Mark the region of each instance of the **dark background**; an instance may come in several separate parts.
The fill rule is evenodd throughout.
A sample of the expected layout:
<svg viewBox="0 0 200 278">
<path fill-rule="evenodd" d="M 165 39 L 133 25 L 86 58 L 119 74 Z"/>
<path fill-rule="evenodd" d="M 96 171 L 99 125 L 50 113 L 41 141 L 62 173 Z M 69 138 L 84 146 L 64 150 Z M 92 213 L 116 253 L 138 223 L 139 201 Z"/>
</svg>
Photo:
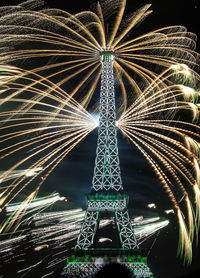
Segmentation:
<svg viewBox="0 0 200 278">
<path fill-rule="evenodd" d="M 157 178 L 149 165 L 133 145 L 128 144 L 124 138 L 119 134 L 118 138 L 119 142 L 119 152 L 122 178 L 125 191 L 130 195 L 130 214 L 136 216 L 142 215 L 147 216 L 152 216 L 156 215 L 163 216 L 164 209 L 169 209 L 169 201 Z M 77 147 L 66 157 L 49 177 L 43 186 L 39 194 L 40 196 L 56 191 L 68 198 L 67 209 L 80 207 L 86 208 L 85 194 L 90 193 L 96 149 L 97 131 L 95 130 Z M 164 278 L 197 277 L 197 273 L 200 268 L 199 263 L 200 256 L 199 248 L 194 247 L 193 260 L 191 266 L 184 266 L 182 260 L 176 258 L 177 247 L 178 243 L 178 229 L 176 221 L 172 216 L 169 225 L 160 232 L 160 234 L 153 237 L 148 241 L 149 247 L 148 258 L 149 266 L 155 274 L 155 277 Z M 172 25 L 183 25 L 187 27 L 188 31 L 199 35 L 198 24 L 199 26 L 200 3 L 196 0 L 187 1 L 175 0 L 160 1 L 128 0 L 127 2 L 126 13 L 129 14 L 144 4 L 151 3 L 153 12 L 135 31 L 141 33 L 162 27 Z M 77 0 L 46 0 L 47 7 L 63 9 L 71 13 L 75 13 L 84 10 L 93 9 L 95 1 Z M 17 4 L 21 3 L 21 1 L 0 1 L 1 6 Z M 156 211 L 147 210 L 147 204 L 152 202 L 156 203 L 157 207 Z M 197 51 L 199 51 L 199 39 L 197 42 Z"/>
</svg>

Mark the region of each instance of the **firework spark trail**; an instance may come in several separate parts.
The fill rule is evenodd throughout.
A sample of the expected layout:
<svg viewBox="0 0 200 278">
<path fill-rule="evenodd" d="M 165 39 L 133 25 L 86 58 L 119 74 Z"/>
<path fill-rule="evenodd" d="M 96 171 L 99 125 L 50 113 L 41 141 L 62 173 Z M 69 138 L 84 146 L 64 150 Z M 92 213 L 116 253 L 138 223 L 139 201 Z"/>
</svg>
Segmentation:
<svg viewBox="0 0 200 278">
<path fill-rule="evenodd" d="M 128 131 L 124 129 L 122 129 L 123 133 L 130 138 L 130 140 L 143 152 L 144 156 L 146 154 L 146 158 L 150 160 L 149 160 L 157 173 L 163 179 L 162 181 L 166 180 L 165 181 L 165 185 L 164 186 L 167 190 L 169 194 L 169 196 L 174 204 L 174 205 L 178 210 L 179 211 L 179 205 L 175 198 L 174 194 L 172 194 L 172 188 L 174 192 L 174 187 L 170 179 L 166 177 L 163 176 L 161 171 L 158 167 L 158 164 L 156 168 L 155 167 L 156 164 L 152 162 L 152 159 L 150 159 L 145 152 L 140 149 L 138 145 L 132 138 L 135 138 L 142 146 L 142 148 L 148 148 L 149 151 L 158 158 L 165 168 L 165 172 L 169 171 L 172 176 L 174 176 L 176 183 L 178 183 L 179 187 L 183 193 L 186 198 L 187 207 L 188 209 L 189 227 L 189 231 L 190 237 L 188 236 L 186 237 L 192 241 L 193 237 L 195 220 L 194 219 L 193 214 L 193 210 L 191 206 L 191 202 L 190 201 L 183 185 L 174 171 L 169 165 L 170 160 L 166 157 L 162 155 L 162 153 L 156 151 L 155 148 L 148 144 L 144 142 L 145 141 L 141 139 L 142 132 L 139 138 L 137 133 L 135 132 L 134 131 L 134 135 Z M 190 261 L 191 263 L 191 256 L 192 255 L 187 252 L 191 252 L 191 248 L 187 249 L 186 243 L 191 244 L 185 239 L 186 235 L 186 232 L 182 233 L 184 234 L 181 233 L 181 237 L 180 241 L 184 240 L 184 244 L 181 244 L 181 246 L 179 250 L 180 254 L 183 254 L 183 251 L 180 252 L 181 247 L 183 249 L 185 248 L 186 253 L 183 255 L 188 256 L 189 263 Z M 179 223 L 180 223 L 180 230 L 184 228 L 185 231 L 186 231 L 184 227 L 183 223 L 184 219 L 181 219 Z M 147 138 L 149 139 L 147 140 L 151 142 L 151 138 Z M 177 216 L 180 217 L 180 212 Z M 177 166 L 173 168 L 177 169 Z M 179 172 L 182 172 L 179 170 L 178 168 Z M 144 139 L 144 134 L 143 137 Z"/>
<path fill-rule="evenodd" d="M 0 233 L 2 233 L 3 230 L 5 230 L 5 232 L 8 232 L 15 223 L 14 231 L 16 230 L 20 222 L 26 211 L 26 207 L 28 203 L 32 201 L 36 196 L 39 190 L 39 186 L 21 203 L 21 204 L 18 209 L 14 211 L 11 215 L 5 222 L 1 227 Z"/>
<path fill-rule="evenodd" d="M 64 107 L 67 103 L 70 109 L 71 104 L 77 106 L 80 111 L 82 110 L 81 106 L 70 97 L 66 92 L 62 90 L 57 86 L 45 78 L 40 76 L 39 75 L 29 71 L 17 70 L 19 74 L 15 76 L 15 79 L 20 78 L 20 83 L 9 82 L 9 85 L 7 78 L 6 81 L 1 83 L 2 87 L 8 87 L 15 91 L 10 94 L 5 98 L 1 100 L 1 105 L 3 104 L 24 92 L 33 92 L 34 96 L 30 100 L 26 100 L 26 102 L 21 105 L 21 109 L 24 113 L 29 111 L 36 103 L 43 105 L 42 100 L 43 98 L 47 97 L 51 100 L 59 101 L 62 103 L 58 106 L 61 106 L 61 108 L 53 107 L 57 114 L 62 111 Z M 15 116 L 16 113 L 18 113 L 19 109 L 16 112 L 12 111 L 9 113 L 11 114 L 6 121 L 11 118 Z M 40 84 L 43 88 L 43 93 L 35 86 Z M 54 89 L 56 87 L 56 95 L 52 95 L 50 94 Z M 3 90 L 3 94 L 4 92 L 8 93 L 8 90 Z M 29 82 L 26 86 L 24 85 Z M 45 105 L 48 106 L 47 102 Z M 31 88 L 34 87 L 34 90 Z"/>
<path fill-rule="evenodd" d="M 176 114 L 167 114 L 167 118 L 165 114 L 170 110 L 177 111 L 180 118 L 180 112 L 185 113 L 188 109 L 191 111 L 190 105 L 194 105 L 198 100 L 196 91 L 189 87 L 177 84 L 165 87 L 159 90 L 154 81 L 144 92 L 145 98 L 139 96 L 131 106 L 122 114 L 120 119 L 117 121 L 117 125 L 124 135 L 128 137 L 139 149 L 143 154 L 157 173 L 166 189 L 173 204 L 176 210 L 180 228 L 180 235 L 178 253 L 184 257 L 184 261 L 191 263 L 192 257 L 192 243 L 194 236 L 195 228 L 197 231 L 199 224 L 199 192 L 196 185 L 200 183 L 200 170 L 198 161 L 199 151 L 199 126 L 196 124 L 191 124 L 188 120 L 176 120 Z M 189 197 L 188 186 L 192 188 L 195 195 L 196 207 L 196 217 L 193 209 L 192 200 L 192 196 Z M 183 217 L 183 213 L 180 209 L 183 201 L 187 208 L 187 218 Z M 163 72 L 157 80 L 165 78 Z M 198 120 L 195 115 L 192 120 Z M 195 175 L 193 170 L 190 169 L 195 169 Z M 169 72 L 166 69 L 165 73 Z M 183 74 L 181 69 L 180 74 Z M 197 132 L 192 131 L 197 129 Z M 167 135 L 164 134 L 167 130 Z"/>
<path fill-rule="evenodd" d="M 24 209 L 27 209 L 29 213 L 23 215 L 24 220 L 22 221 L 20 226 L 17 226 L 13 233 L 13 238 L 1 241 L 0 246 L 0 254 L 5 261 L 9 259 L 8 252 L 14 252 L 15 249 L 20 247 L 20 254 L 18 250 L 17 257 L 22 258 L 19 260 L 24 260 L 23 241 L 25 244 L 26 238 L 26 233 L 27 221 L 29 226 L 32 221 L 35 228 L 31 230 L 31 238 L 29 235 L 29 242 L 30 248 L 33 248 L 34 252 L 39 252 L 45 248 L 48 248 L 54 250 L 54 254 L 48 258 L 48 263 L 45 268 L 45 272 L 49 269 L 53 270 L 52 268 L 56 265 L 62 263 L 66 256 L 66 247 L 69 242 L 76 240 L 81 228 L 81 225 L 84 219 L 85 211 L 78 209 L 68 210 L 57 212 L 51 212 L 41 213 L 42 207 L 45 208 L 55 202 L 62 199 L 57 193 L 43 198 L 37 198 L 32 200 L 28 203 L 17 203 L 10 205 L 8 205 L 6 211 L 12 215 L 13 211 L 15 215 Z M 131 222 L 135 229 L 136 235 L 141 245 L 146 239 L 147 239 L 161 229 L 165 227 L 169 224 L 169 220 L 162 220 L 158 217 L 150 218 L 139 217 Z M 34 261 L 34 264 L 22 268 L 17 272 L 23 275 L 34 270 L 37 266 L 45 260 L 45 256 L 42 259 L 38 256 L 38 260 Z M 101 229 L 112 223 L 113 219 L 109 219 L 100 222 L 100 229 Z M 20 214 L 17 220 L 18 220 L 22 217 Z M 17 234 L 16 228 L 19 230 Z M 33 214 L 30 217 L 29 214 Z M 63 246 L 65 250 L 63 251 Z"/>
<path fill-rule="evenodd" d="M 42 169 L 40 168 L 34 168 L 32 169 L 28 169 L 20 170 L 12 171 L 9 176 L 8 174 L 5 178 L 3 178 L 4 174 L 4 171 L 0 171 L 0 183 L 4 182 L 5 181 L 11 180 L 21 176 L 25 176 L 30 177 L 34 175 L 38 171 Z M 1 185 L 1 189 L 3 188 Z M 2 179 L 1 177 L 2 175 Z"/>
<path fill-rule="evenodd" d="M 32 216 L 32 220 L 36 228 L 31 231 L 32 239 L 34 246 L 47 244 L 50 244 L 56 248 L 60 247 L 77 238 L 82 223 L 84 219 L 85 212 L 81 209 L 77 209 L 64 211 L 53 213 L 41 213 L 40 207 L 43 205 L 42 197 L 34 200 L 34 205 L 37 205 L 38 212 L 36 216 Z M 137 221 L 132 220 L 132 224 L 140 241 L 142 241 L 146 238 L 153 235 L 156 231 L 161 229 L 170 223 L 168 220 L 162 220 L 158 217 L 150 218 L 143 218 Z M 4 247 L 5 245 L 9 246 L 13 244 L 13 239 L 1 241 L 1 252 L 4 252 Z M 100 222 L 100 229 L 112 223 L 112 219 L 108 219 Z M 15 238 L 19 241 L 25 237 L 21 235 Z M 27 221 L 24 221 L 20 228 L 23 229 L 24 224 L 25 226 Z M 45 199 L 51 201 L 52 197 L 49 196 Z M 23 205 L 14 204 L 20 207 Z M 30 212 L 34 212 L 31 208 Z M 31 206 L 31 203 L 28 205 Z"/>
<path fill-rule="evenodd" d="M 77 105 L 77 103 L 73 101 L 72 97 L 67 94 L 56 85 L 51 82 L 44 77 L 42 77 L 35 73 L 33 78 L 28 77 L 29 74 L 33 75 L 33 72 L 27 71 L 23 72 L 22 69 L 20 73 L 20 71 L 15 69 L 15 74 L 18 73 L 18 75 L 14 78 L 23 78 L 22 84 L 17 83 L 19 84 L 12 83 L 12 89 L 15 89 L 15 92 L 1 101 L 1 104 L 11 99 L 11 98 L 24 92 L 31 91 L 31 87 L 38 85 L 38 84 L 43 85 L 45 93 L 41 94 L 41 92 L 37 94 L 30 100 L 32 101 L 27 101 L 23 104 L 21 106 L 21 110 L 25 112 L 24 113 L 30 110 L 34 105 L 37 101 L 39 103 L 44 97 L 48 95 L 54 90 L 53 88 L 59 89 L 56 97 L 59 98 L 61 97 L 61 104 L 57 105 L 59 106 L 54 108 L 57 114 L 60 112 L 67 103 L 63 104 L 64 100 L 68 99 L 68 103 L 70 99 L 70 101 L 74 103 L 73 104 Z M 2 79 L 4 80 L 5 79 L 4 84 L 3 82 L 1 83 L 2 87 L 7 87 L 8 86 L 7 81 L 10 81 L 6 78 Z M 19 110 L 17 111 L 12 113 L 4 122 L 10 120 L 8 119 L 13 118 L 14 115 L 19 112 Z M 24 80 L 26 83 L 27 79 L 30 83 L 28 85 L 24 86 Z M 93 85 L 88 93 L 92 92 L 94 86 Z M 7 89 L 5 89 L 1 92 L 6 92 L 7 94 Z M 47 81 L 48 84 L 45 84 L 44 81 Z M 13 85 L 17 85 L 16 89 Z M 19 90 L 18 86 L 19 88 L 21 84 L 21 88 Z M 36 91 L 36 87 L 34 87 L 35 92 Z M 54 99 L 52 98 L 54 97 L 50 96 L 48 97 Z M 10 72 L 12 68 L 13 67 L 10 67 Z M 70 102 L 68 105 L 70 106 Z M 80 106 L 79 104 L 79 108 L 81 108 Z M 55 100 L 55 95 L 54 98 Z"/>
<path fill-rule="evenodd" d="M 77 236 L 80 228 L 81 228 L 81 224 L 84 219 L 85 212 L 81 209 L 75 209 L 57 212 L 54 213 L 50 212 L 45 213 L 41 213 L 41 209 L 42 207 L 46 209 L 46 205 L 50 206 L 52 204 L 60 200 L 63 200 L 58 193 L 50 195 L 43 198 L 38 198 L 30 200 L 29 203 L 19 203 L 8 205 L 6 211 L 10 214 L 19 210 L 20 209 L 27 209 L 32 216 L 31 221 L 33 221 L 36 228 L 32 230 L 33 237 L 33 241 L 41 244 L 47 242 L 48 240 L 58 242 L 58 239 L 62 241 L 64 238 L 72 240 L 72 237 L 74 240 L 74 236 Z M 154 232 L 156 231 L 156 227 L 158 223 L 162 222 L 161 217 L 147 218 L 140 217 L 137 221 L 134 218 L 131 223 L 134 227 L 139 226 L 140 233 L 143 226 L 146 231 L 146 227 L 155 223 L 155 228 Z M 100 221 L 100 227 L 108 226 L 106 225 L 111 224 L 112 220 Z M 142 238 L 148 235 L 148 236 L 152 233 L 143 232 Z M 26 225 L 27 221 L 23 221 L 22 226 Z M 10 243 L 14 242 L 11 238 Z M 23 216 L 27 218 L 28 214 Z M 149 230 L 153 232 L 153 228 Z M 36 210 L 38 213 L 34 214 Z M 3 241 L 1 244 L 3 245 Z M 63 242 L 60 243 L 63 244 Z"/>
<path fill-rule="evenodd" d="M 135 234 L 140 245 L 141 244 L 146 240 L 146 239 L 154 234 L 161 229 L 165 227 L 169 224 L 169 220 L 161 220 L 154 223 L 144 225 L 137 227 L 134 228 Z"/>
<path fill-rule="evenodd" d="M 88 58 L 84 60 L 86 61 L 84 63 L 82 59 L 78 59 L 77 62 L 81 62 L 70 67 L 65 69 L 66 70 L 55 71 L 57 72 L 48 76 L 49 78 L 55 76 L 56 74 L 60 74 L 64 71 L 70 70 L 74 68 L 76 68 L 83 65 L 83 64 L 88 63 Z M 85 70 L 85 69 L 89 67 L 87 66 L 83 68 L 74 73 L 66 78 L 58 84 L 56 85 L 60 85 L 64 82 L 65 82 L 71 78 Z M 53 66 L 56 67 L 61 66 L 69 64 L 74 63 L 77 61 L 75 60 L 73 61 L 68 61 L 64 63 L 58 64 L 60 63 L 57 63 Z M 49 16 L 45 16 L 47 17 L 47 20 L 53 20 L 54 22 L 54 19 L 49 19 Z M 47 66 L 40 68 L 40 70 L 44 70 L 46 67 Z M 58 54 L 57 52 L 59 51 L 60 53 L 60 50 L 56 51 L 55 55 L 58 56 Z M 71 56 L 72 52 L 70 51 L 72 50 L 68 51 L 70 56 Z M 80 52 L 77 52 L 79 56 L 83 53 Z M 23 53 L 23 59 L 26 58 Z M 40 19 L 40 16 L 38 12 L 37 14 Z M 64 39 L 67 40 L 67 38 L 63 36 Z M 44 57 L 44 53 L 42 53 L 43 58 Z M 85 38 L 81 36 L 82 40 L 83 39 Z M 47 67 L 49 68 L 53 67 L 51 66 Z M 60 23 L 58 22 L 57 22 L 58 24 Z M 51 55 L 53 55 L 52 52 Z M 75 55 L 75 53 L 72 54 Z M 47 55 L 49 55 L 48 53 Z M 65 53 L 64 55 L 66 55 Z M 67 26 L 66 27 L 67 29 Z M 73 30 L 72 31 L 73 33 Z M 42 38 L 41 39 L 42 41 Z M 23 51 L 24 53 L 24 50 Z"/>
<path fill-rule="evenodd" d="M 24 201 L 18 204 L 11 205 L 6 207 L 6 210 L 8 217 L 1 225 L 1 232 L 8 233 L 8 230 L 9 232 L 14 224 L 15 224 L 15 226 L 12 230 L 12 232 L 15 232 L 22 223 L 22 218 L 27 214 L 26 211 L 31 207 L 30 204 L 33 201 L 37 194 L 39 189 L 39 187 L 31 193 Z M 37 209 L 38 211 L 38 206 Z"/>
<path fill-rule="evenodd" d="M 151 156 L 144 150 L 143 145 L 142 147 L 133 139 L 135 136 L 128 132 L 125 129 L 121 128 L 122 131 L 130 140 L 141 152 L 153 168 L 156 173 L 160 179 L 160 180 L 168 195 L 174 207 L 177 211 L 177 213 L 179 224 L 179 231 L 180 229 L 179 238 L 179 242 L 178 253 L 179 255 L 184 257 L 184 262 L 191 263 L 192 259 L 192 241 L 190 235 L 192 234 L 193 236 L 193 231 L 189 232 L 188 231 L 177 200 L 174 195 L 171 188 L 173 185 L 170 180 L 159 166 Z M 189 224 L 194 223 L 193 219 L 189 219 Z M 191 211 L 188 215 L 193 217 L 193 215 Z M 162 161 L 165 166 L 165 161 L 161 160 L 161 163 Z M 137 141 L 139 141 L 141 145 L 140 139 Z M 189 211 L 189 206 L 188 209 Z"/>
<path fill-rule="evenodd" d="M 168 68 L 154 79 L 149 86 L 142 91 L 138 88 L 137 92 L 139 95 L 131 106 L 131 110 L 129 108 L 121 118 L 125 118 L 126 120 L 129 116 L 133 117 L 134 112 L 134 118 L 139 118 L 140 114 L 140 108 L 142 108 L 142 115 L 144 118 L 144 103 L 147 107 L 146 110 L 149 114 L 150 110 L 150 107 L 152 107 L 152 114 L 154 111 L 158 112 L 158 109 L 162 109 L 162 105 L 168 104 L 172 104 L 172 108 L 169 107 L 168 110 L 176 110 L 178 105 L 184 106 L 184 103 L 182 101 L 180 102 L 177 101 L 179 95 L 184 94 L 186 108 L 191 110 L 191 103 L 186 102 L 194 99 L 194 101 L 198 99 L 197 92 L 193 88 L 183 85 L 179 84 L 174 84 L 171 81 L 170 84 L 165 84 L 166 81 L 174 76 L 176 70 L 176 76 L 178 76 L 180 81 L 187 76 L 188 82 L 190 79 L 198 81 L 200 76 L 184 64 L 177 64 L 171 66 Z M 158 105 L 156 108 L 155 104 L 155 100 Z M 166 107 L 164 107 L 164 108 L 166 112 Z"/>
<path fill-rule="evenodd" d="M 50 88 L 52 82 L 40 78 L 37 80 L 39 76 L 34 74 L 34 80 L 30 72 L 31 71 L 15 76 L 15 81 L 11 80 L 1 84 L 8 86 L 5 97 L 3 91 L 1 100 L 2 107 L 12 102 L 12 108 L 2 112 L 0 116 L 4 125 L 0 127 L 2 134 L 0 140 L 5 146 L 1 150 L 1 159 L 4 159 L 25 149 L 28 155 L 2 174 L 1 179 L 3 180 L 8 179 L 9 176 L 15 173 L 14 171 L 28 161 L 32 163 L 29 168 L 31 170 L 37 168 L 41 169 L 31 178 L 25 183 L 25 175 L 17 178 L 1 193 L 1 205 L 5 203 L 2 209 L 10 202 L 14 199 L 16 195 L 20 192 L 29 184 L 42 173 L 44 173 L 43 178 L 39 185 L 41 185 L 54 168 L 88 133 L 96 127 L 97 123 L 89 113 L 85 111 L 83 107 L 72 98 L 65 92 L 57 87 L 49 94 L 44 97 L 42 88 Z M 44 156 L 33 163 L 32 159 L 42 152 Z M 29 105 L 28 109 L 23 110 L 24 103 Z M 39 100 L 35 100 L 35 96 L 43 96 Z M 14 194 L 5 204 L 11 193 Z M 24 82 L 29 82 L 25 87 Z M 22 94 L 26 87 L 26 93 Z M 22 104 L 18 109 L 18 103 Z M 57 107 L 61 104 L 63 105 L 58 109 Z M 28 140 L 26 136 L 31 136 Z M 44 153 L 49 149 L 49 153 Z"/>
<path fill-rule="evenodd" d="M 16 64 L 22 60 L 27 59 L 31 61 L 38 58 L 46 64 L 46 58 L 52 58 L 48 64 L 38 67 L 32 67 L 32 71 L 40 73 L 45 77 L 50 79 L 56 76 L 58 81 L 56 86 L 60 86 L 76 77 L 80 78 L 80 82 L 76 84 L 71 94 L 80 99 L 80 90 L 83 99 L 83 87 L 87 82 L 90 87 L 85 90 L 85 96 L 90 91 L 90 100 L 93 93 L 93 83 L 95 79 L 99 80 L 100 76 L 97 73 L 100 63 L 99 54 L 104 50 L 111 50 L 115 55 L 115 61 L 114 66 L 118 72 L 120 70 L 123 78 L 118 75 L 121 84 L 123 95 L 125 98 L 125 88 L 127 83 L 124 78 L 130 82 L 133 92 L 141 92 L 143 85 L 149 85 L 159 73 L 152 71 L 151 67 L 156 64 L 161 69 L 168 68 L 177 62 L 186 64 L 191 67 L 196 65 L 196 61 L 198 54 L 194 51 L 196 36 L 188 32 L 184 26 L 178 26 L 164 27 L 124 42 L 123 38 L 141 21 L 153 11 L 149 10 L 151 5 L 145 5 L 129 16 L 129 20 L 123 20 L 126 4 L 125 0 L 114 2 L 111 1 L 109 11 L 110 17 L 114 13 L 116 18 L 111 25 L 111 30 L 108 37 L 105 34 L 105 23 L 104 16 L 108 17 L 108 11 L 100 3 L 97 3 L 97 13 L 89 11 L 84 11 L 74 15 L 64 11 L 56 9 L 44 9 L 38 12 L 26 10 L 19 6 L 13 7 L 3 14 L 0 20 L 0 32 L 2 49 L 5 47 L 5 51 L 2 50 L 1 60 L 5 63 L 11 63 Z M 38 46 L 33 49 L 26 49 L 26 44 L 21 42 L 35 42 Z M 68 77 L 63 77 L 64 73 L 69 71 Z M 139 76 L 143 82 L 137 82 Z M 124 106 L 127 104 L 124 99 Z M 65 60 L 60 61 L 60 57 Z M 135 81 L 131 81 L 133 76 Z M 44 45 L 41 49 L 40 45 Z M 12 46 L 11 50 L 8 46 Z M 19 48 L 23 45 L 23 49 Z M 53 69 L 54 73 L 50 73 Z M 131 78 L 129 72 L 131 70 Z M 17 48 L 15 51 L 15 44 Z"/>
<path fill-rule="evenodd" d="M 6 232 L 8 232 L 12 228 L 12 232 L 16 231 L 21 226 L 30 224 L 33 219 L 33 212 L 35 218 L 38 213 L 40 213 L 46 209 L 53 204 L 58 201 L 65 201 L 66 203 L 67 199 L 65 197 L 61 197 L 58 193 L 51 194 L 50 196 L 35 199 L 38 189 L 34 194 L 34 196 L 28 198 L 25 202 L 12 204 L 6 206 L 6 212 L 7 216 L 10 216 L 8 218 L 2 227 L 2 230 L 5 234 L 5 226 L 6 228 Z M 16 219 L 18 222 L 14 229 L 12 227 L 14 223 Z M 22 211 L 23 213 L 20 212 Z"/>
<path fill-rule="evenodd" d="M 74 219 L 74 216 L 79 215 L 82 213 L 84 214 L 83 210 L 79 208 L 80 209 L 73 209 L 65 211 L 58 212 L 52 213 L 45 213 L 35 216 L 34 215 L 34 220 L 36 224 L 36 226 L 42 225 L 46 223 L 47 221 L 49 225 L 50 224 L 58 219 L 59 219 L 59 222 L 62 222 L 64 218 L 65 221 L 67 218 L 71 220 L 72 219 Z"/>
<path fill-rule="evenodd" d="M 35 167 L 36 165 L 40 167 L 42 166 L 42 170 L 38 173 L 32 178 L 18 189 L 17 193 L 13 196 L 11 198 L 2 208 L 3 208 L 15 198 L 17 194 L 18 194 L 40 174 L 54 163 L 54 165 L 50 169 L 45 175 L 39 185 L 41 185 L 47 177 L 59 162 L 74 148 L 76 144 L 80 142 L 89 132 L 87 131 L 80 135 L 76 136 L 75 136 L 70 140 L 63 144 L 55 150 L 50 153 L 50 154 L 46 155 L 45 159 L 41 159 L 32 165 L 32 167 Z M 8 170 L 8 172 L 10 172 L 17 167 L 26 161 L 31 158 L 45 149 L 49 148 L 52 144 L 51 142 L 51 144 L 46 146 L 43 149 L 36 152 L 22 160 L 18 163 Z M 24 177 L 20 178 L 22 179 L 18 179 L 14 180 L 8 188 L 10 190 L 6 197 L 7 199 L 9 196 L 16 187 L 20 187 L 19 186 L 24 180 Z M 54 156 L 61 150 L 71 143 L 71 141 L 73 141 L 76 140 L 72 145 L 62 152 L 62 154 L 58 155 L 57 156 L 57 157 L 53 159 L 53 161 L 49 163 L 45 166 L 43 166 L 46 162 Z M 2 197 L 3 201 L 5 202 L 5 197 Z M 3 192 L 5 194 L 7 190 Z M 58 144 L 59 142 L 61 140 L 58 140 Z"/>
<path fill-rule="evenodd" d="M 70 242 L 77 239 L 82 222 L 84 219 L 84 211 L 79 210 L 81 211 L 75 214 L 72 212 L 73 214 L 69 211 L 60 212 L 61 222 L 65 222 L 61 224 L 58 223 L 44 228 L 41 226 L 36 229 L 32 230 L 33 242 L 35 252 L 39 252 L 43 249 L 48 247 L 55 251 L 53 255 L 48 259 L 48 264 L 46 267 L 47 270 L 62 262 L 66 259 L 66 247 Z M 152 236 L 158 231 L 164 228 L 169 224 L 169 220 L 163 220 L 156 218 L 148 218 L 138 222 L 136 227 L 134 225 L 135 232 L 139 242 L 141 244 L 147 239 Z M 11 239 L 6 241 L 2 241 L 0 247 L 0 253 L 3 255 L 4 252 L 6 252 L 5 245 L 7 249 L 12 246 L 13 243 Z M 110 224 L 112 220 L 105 220 L 100 223 L 100 229 Z M 45 217 L 46 221 L 45 226 L 48 222 L 47 214 L 43 214 L 39 214 L 35 223 L 37 224 L 37 220 L 40 221 L 39 219 Z M 33 265 L 19 271 L 25 273 L 30 270 L 35 266 Z M 25 239 L 22 235 L 15 238 L 20 244 L 20 241 Z M 71 215 L 70 220 L 67 215 L 69 212 Z M 51 219 L 51 213 L 48 213 L 48 215 Z M 62 247 L 65 247 L 65 251 L 62 251 Z M 59 217 L 57 217 L 57 221 L 60 222 Z M 132 220 L 132 225 L 136 224 Z M 53 217 L 55 222 L 55 215 L 54 217 Z"/>
</svg>

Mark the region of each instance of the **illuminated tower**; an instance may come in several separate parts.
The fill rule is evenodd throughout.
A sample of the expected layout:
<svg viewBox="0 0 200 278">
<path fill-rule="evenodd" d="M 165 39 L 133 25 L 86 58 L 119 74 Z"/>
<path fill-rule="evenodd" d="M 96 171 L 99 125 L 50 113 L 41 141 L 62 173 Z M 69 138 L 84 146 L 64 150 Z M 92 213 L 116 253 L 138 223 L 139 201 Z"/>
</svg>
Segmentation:
<svg viewBox="0 0 200 278">
<path fill-rule="evenodd" d="M 87 196 L 88 205 L 83 224 L 75 246 L 67 260 L 67 264 L 64 271 L 64 276 L 75 277 L 90 277 L 104 265 L 110 262 L 118 262 L 125 265 L 131 270 L 135 277 L 154 277 L 146 264 L 146 258 L 142 257 L 139 252 L 137 243 L 130 220 L 127 208 L 128 202 L 128 196 L 124 193 L 122 184 L 119 161 L 117 141 L 117 132 L 116 121 L 115 102 L 114 81 L 113 70 L 114 56 L 111 51 L 105 51 L 101 53 L 102 70 L 100 98 L 100 114 L 98 134 L 98 138 L 95 163 L 91 194 Z M 105 249 L 95 247 L 95 238 L 99 225 L 99 221 L 106 216 L 111 215 L 114 217 L 117 230 L 115 230 L 119 237 L 120 247 Z"/>
</svg>

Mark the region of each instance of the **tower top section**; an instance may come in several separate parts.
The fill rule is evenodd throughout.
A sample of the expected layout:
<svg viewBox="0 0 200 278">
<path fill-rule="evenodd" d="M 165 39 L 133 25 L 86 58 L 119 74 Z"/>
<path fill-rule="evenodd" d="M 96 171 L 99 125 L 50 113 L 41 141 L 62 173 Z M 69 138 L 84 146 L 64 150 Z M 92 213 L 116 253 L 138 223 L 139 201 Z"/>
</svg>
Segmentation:
<svg viewBox="0 0 200 278">
<path fill-rule="evenodd" d="M 113 62 L 114 60 L 114 55 L 113 51 L 105 50 L 106 51 L 102 51 L 101 54 L 101 61 L 103 62 L 107 61 L 108 62 Z"/>
</svg>

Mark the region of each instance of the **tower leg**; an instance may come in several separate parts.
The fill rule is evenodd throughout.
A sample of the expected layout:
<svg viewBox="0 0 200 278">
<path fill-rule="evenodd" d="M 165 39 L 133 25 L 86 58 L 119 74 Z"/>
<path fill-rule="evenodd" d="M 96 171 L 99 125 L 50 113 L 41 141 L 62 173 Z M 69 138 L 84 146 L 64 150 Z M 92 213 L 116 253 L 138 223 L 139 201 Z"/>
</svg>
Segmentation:
<svg viewBox="0 0 200 278">
<path fill-rule="evenodd" d="M 128 210 L 126 209 L 122 211 L 116 210 L 115 213 L 115 218 L 119 233 L 121 243 L 123 248 L 129 249 L 133 249 L 138 248 L 136 239 L 132 228 L 131 223 L 129 216 Z"/>
<path fill-rule="evenodd" d="M 94 238 L 99 222 L 99 212 L 98 210 L 94 211 L 91 211 L 87 210 L 83 224 L 79 235 L 77 241 L 75 248 L 81 248 L 79 249 L 85 248 L 89 248 L 93 243 Z"/>
</svg>

